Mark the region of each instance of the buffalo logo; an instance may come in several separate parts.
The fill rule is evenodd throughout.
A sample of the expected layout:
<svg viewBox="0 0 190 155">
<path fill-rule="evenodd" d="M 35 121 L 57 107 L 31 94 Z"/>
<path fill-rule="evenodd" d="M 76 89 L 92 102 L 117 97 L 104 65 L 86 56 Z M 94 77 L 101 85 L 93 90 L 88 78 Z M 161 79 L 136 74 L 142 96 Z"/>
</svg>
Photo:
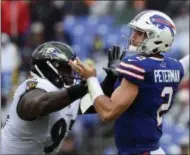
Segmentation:
<svg viewBox="0 0 190 155">
<path fill-rule="evenodd" d="M 30 90 L 36 88 L 36 85 L 39 83 L 35 80 L 30 80 L 26 82 L 26 90 Z"/>
<path fill-rule="evenodd" d="M 166 27 L 169 28 L 169 29 L 173 37 L 174 35 L 175 26 L 173 25 L 167 20 L 163 17 L 159 15 L 154 15 L 150 17 L 150 22 L 151 20 L 152 24 L 156 25 L 159 29 L 165 29 Z"/>
</svg>

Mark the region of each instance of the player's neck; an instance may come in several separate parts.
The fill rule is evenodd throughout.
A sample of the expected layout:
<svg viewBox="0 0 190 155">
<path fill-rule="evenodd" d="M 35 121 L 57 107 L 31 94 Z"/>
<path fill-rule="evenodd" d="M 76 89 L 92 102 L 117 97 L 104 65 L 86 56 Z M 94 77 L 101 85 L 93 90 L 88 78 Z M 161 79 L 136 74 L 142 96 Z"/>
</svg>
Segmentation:
<svg viewBox="0 0 190 155">
<path fill-rule="evenodd" d="M 165 58 L 164 57 L 162 54 L 158 53 L 155 53 L 157 54 L 152 54 L 147 56 L 150 57 L 161 58 Z"/>
</svg>

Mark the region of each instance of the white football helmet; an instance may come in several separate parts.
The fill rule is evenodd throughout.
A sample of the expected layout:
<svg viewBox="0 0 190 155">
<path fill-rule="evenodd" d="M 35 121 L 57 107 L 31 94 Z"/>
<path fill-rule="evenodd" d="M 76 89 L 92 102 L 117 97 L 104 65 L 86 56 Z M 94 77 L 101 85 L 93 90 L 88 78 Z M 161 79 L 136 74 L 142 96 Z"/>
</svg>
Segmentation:
<svg viewBox="0 0 190 155">
<path fill-rule="evenodd" d="M 175 25 L 171 18 L 165 14 L 159 11 L 151 10 L 147 10 L 138 14 L 138 15 L 127 25 L 133 29 L 144 32 L 147 36 L 147 38 L 143 41 L 141 43 L 140 41 L 138 46 L 134 46 L 131 44 L 132 38 L 129 39 L 129 43 L 128 47 L 129 51 L 133 51 L 140 52 L 146 54 L 153 54 L 159 52 L 167 52 L 170 48 L 174 40 L 174 38 L 176 34 L 176 30 Z"/>
</svg>

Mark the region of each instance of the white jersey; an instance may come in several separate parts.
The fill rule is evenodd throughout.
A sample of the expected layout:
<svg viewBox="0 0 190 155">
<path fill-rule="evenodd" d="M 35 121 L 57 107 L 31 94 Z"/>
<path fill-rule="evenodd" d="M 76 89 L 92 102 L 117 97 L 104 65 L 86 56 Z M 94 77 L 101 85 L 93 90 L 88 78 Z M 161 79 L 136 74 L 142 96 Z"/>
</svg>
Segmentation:
<svg viewBox="0 0 190 155">
<path fill-rule="evenodd" d="M 27 92 L 28 86 L 28 81 L 32 81 L 30 87 L 34 87 L 40 89 L 50 92 L 58 90 L 55 86 L 51 84 L 48 80 L 39 78 L 33 78 L 28 80 L 27 80 L 19 86 L 15 93 L 14 97 L 9 113 L 8 118 L 5 125 L 1 131 L 2 139 L 2 154 L 54 154 L 58 153 L 64 139 L 68 134 L 77 116 L 79 107 L 80 99 L 74 102 L 60 111 L 54 112 L 48 115 L 32 121 L 26 121 L 20 118 L 17 113 L 17 105 L 22 95 Z"/>
</svg>

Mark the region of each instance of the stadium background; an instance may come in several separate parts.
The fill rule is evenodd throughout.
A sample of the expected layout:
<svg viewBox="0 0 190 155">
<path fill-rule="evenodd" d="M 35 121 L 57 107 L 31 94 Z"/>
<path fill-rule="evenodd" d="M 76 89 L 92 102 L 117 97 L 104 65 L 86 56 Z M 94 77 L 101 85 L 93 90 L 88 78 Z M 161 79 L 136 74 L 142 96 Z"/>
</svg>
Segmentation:
<svg viewBox="0 0 190 155">
<path fill-rule="evenodd" d="M 124 1 L 89 1 L 85 0 L 81 1 L 54 1 L 50 0 L 30 1 L 23 1 L 1 1 L 1 23 L 2 27 L 1 40 L 1 86 L 2 94 L 1 98 L 2 126 L 5 121 L 8 109 L 11 104 L 12 96 L 16 87 L 28 77 L 30 58 L 31 54 L 35 47 L 44 42 L 52 40 L 61 41 L 69 44 L 83 60 L 93 61 L 98 69 L 98 73 L 100 81 L 104 78 L 105 74 L 101 67 L 107 65 L 107 49 L 114 45 L 120 45 L 123 49 L 125 41 L 123 35 L 127 35 L 129 31 L 126 25 L 133 17 L 137 13 L 145 9 L 154 9 L 162 11 L 166 13 L 174 19 L 177 29 L 177 36 L 170 53 L 167 54 L 177 59 L 181 58 L 189 53 L 189 1 L 154 0 Z M 85 115 L 78 118 L 70 135 L 65 141 L 60 154 L 73 155 L 83 154 L 89 152 L 92 154 L 116 154 L 116 150 L 114 145 L 113 132 L 113 123 L 103 124 L 97 115 Z M 169 113 L 165 116 L 163 122 L 164 134 L 161 140 L 162 148 L 169 154 L 187 154 L 189 147 L 189 74 L 185 76 L 183 81 L 176 96 L 175 102 Z"/>
</svg>

